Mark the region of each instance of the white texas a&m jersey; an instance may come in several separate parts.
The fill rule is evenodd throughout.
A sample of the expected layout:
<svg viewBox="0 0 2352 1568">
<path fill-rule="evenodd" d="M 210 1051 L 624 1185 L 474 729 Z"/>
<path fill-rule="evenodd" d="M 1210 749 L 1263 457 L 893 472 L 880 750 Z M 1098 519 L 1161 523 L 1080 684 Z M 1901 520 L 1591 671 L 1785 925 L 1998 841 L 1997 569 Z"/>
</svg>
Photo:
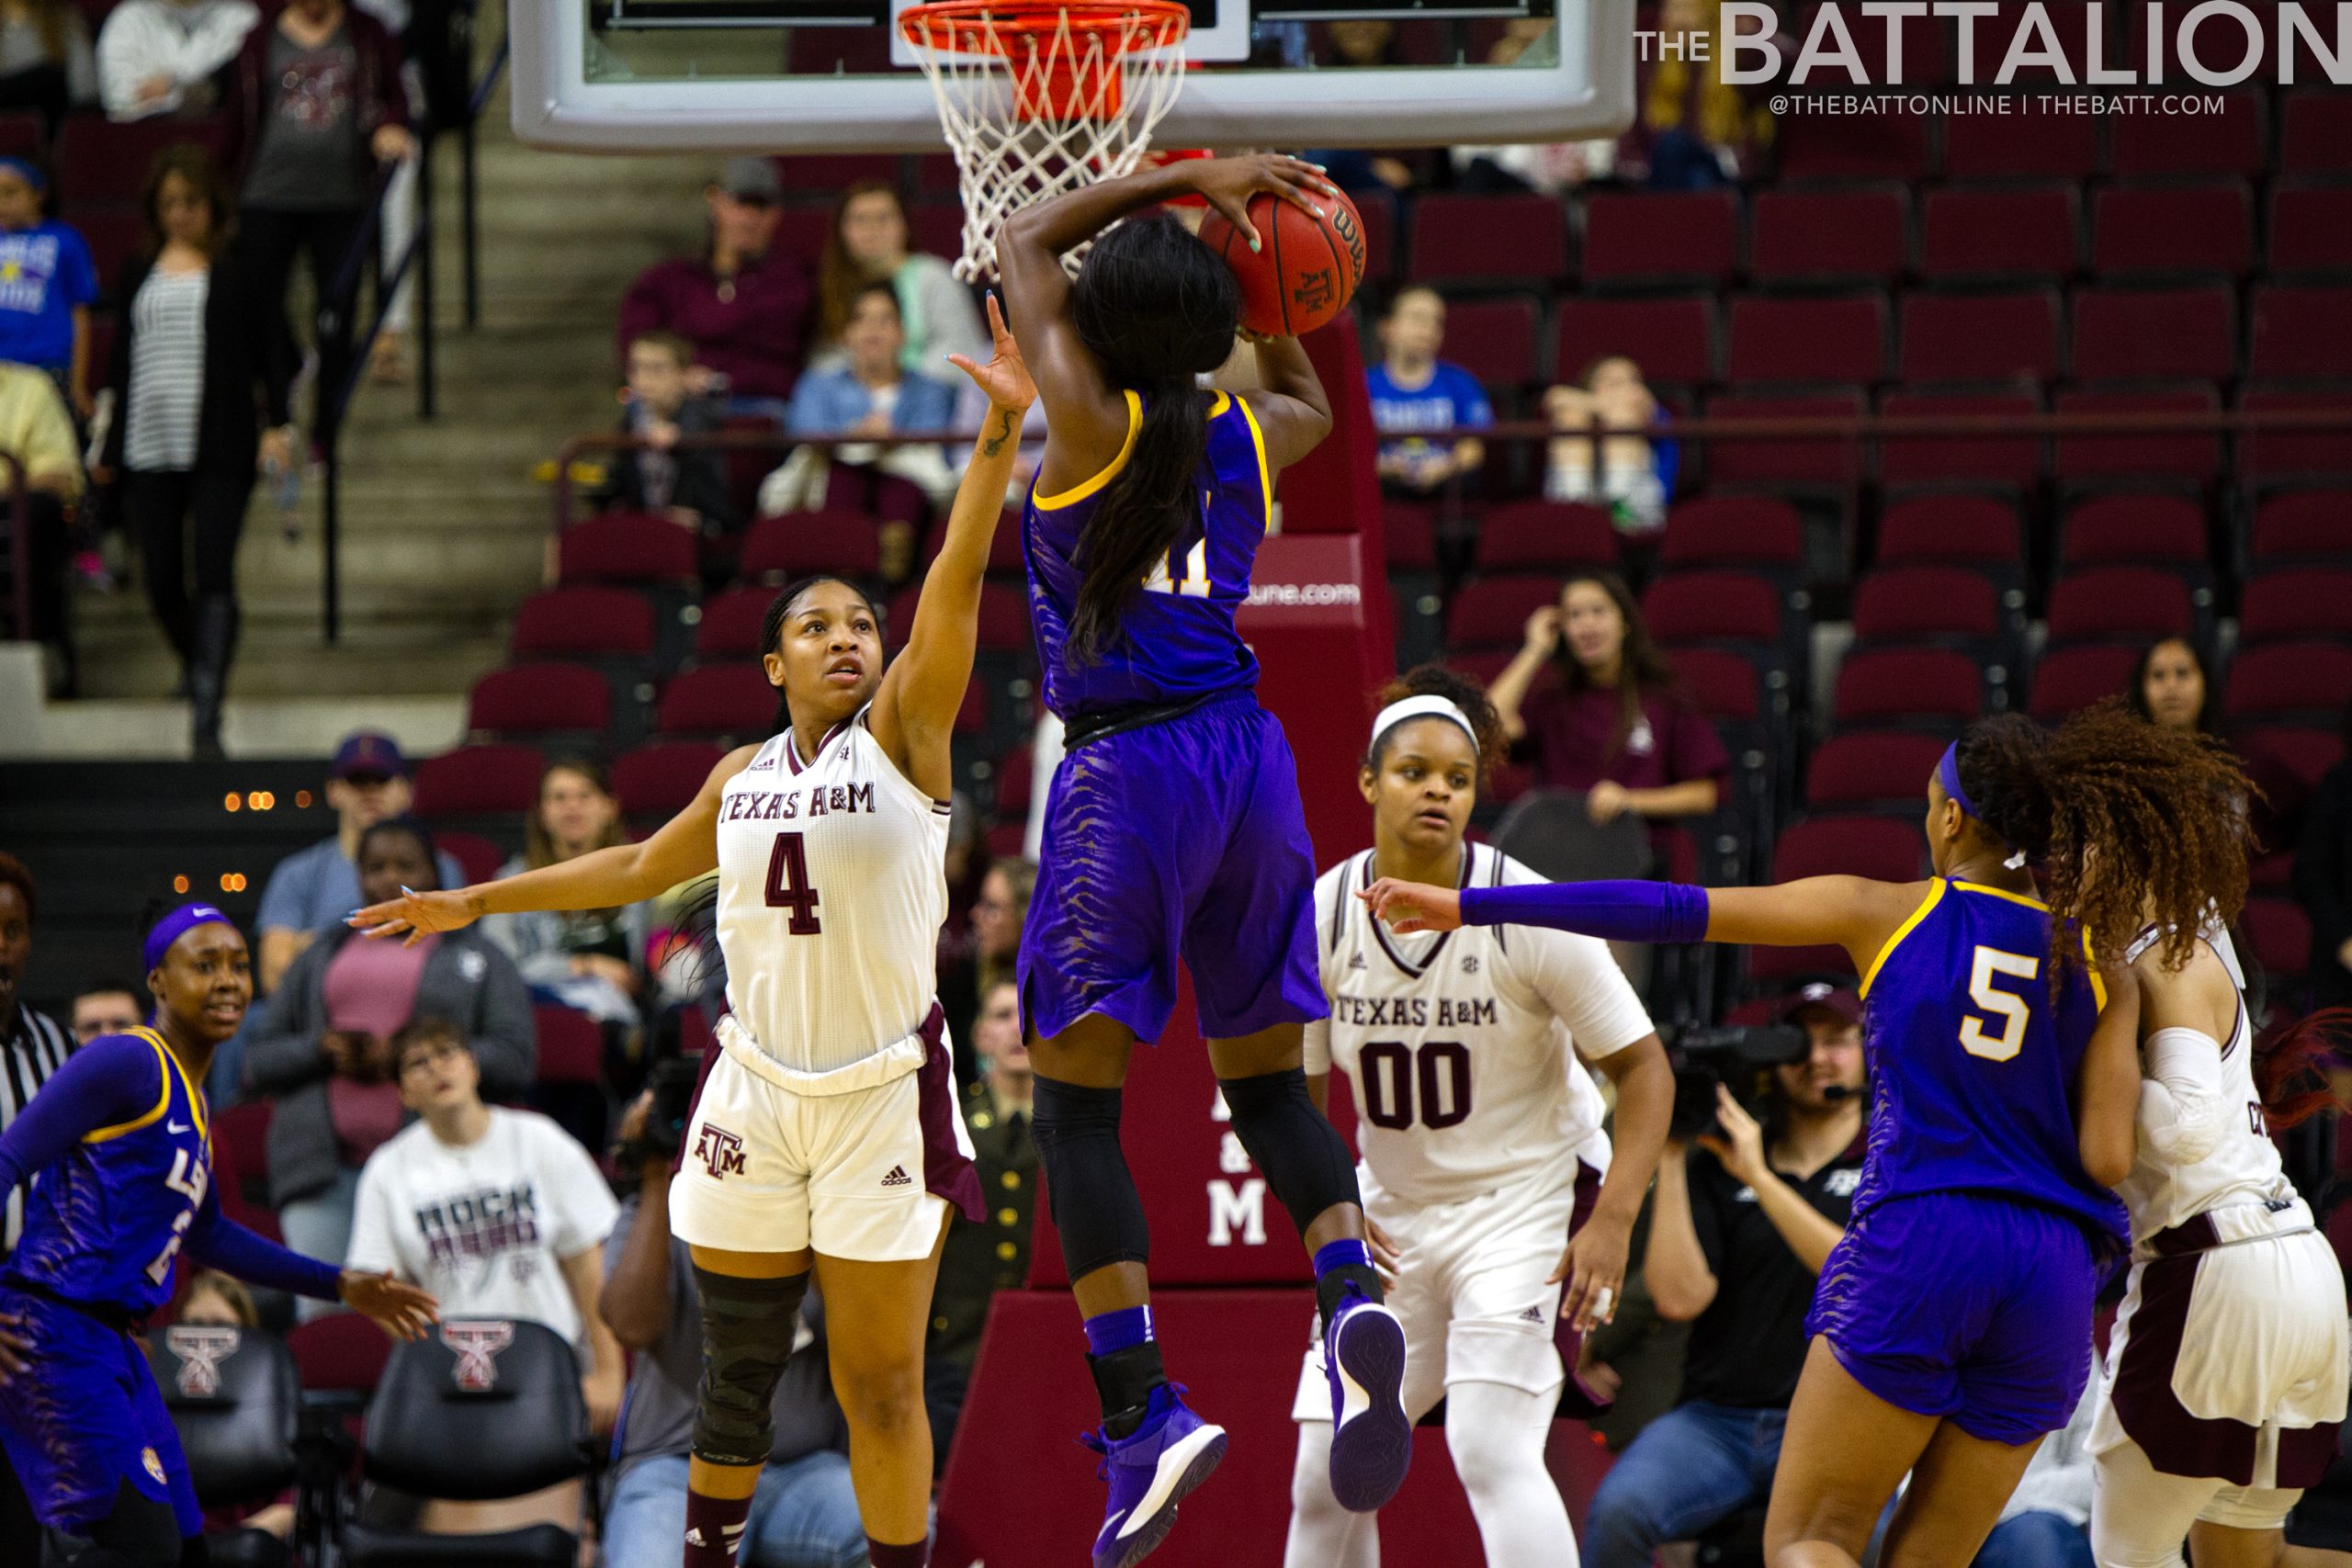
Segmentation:
<svg viewBox="0 0 2352 1568">
<path fill-rule="evenodd" d="M 1602 941 L 1565 932 L 1520 927 L 1464 927 L 1451 932 L 1399 935 L 1374 918 L 1356 894 L 1373 883 L 1373 851 L 1364 851 L 1324 873 L 1316 886 L 1318 964 L 1331 1015 L 1306 1027 L 1306 1071 L 1343 1070 L 1353 1089 L 1367 1190 L 1419 1208 L 1472 1199 L 1556 1166 L 1563 1180 L 1573 1179 L 1577 1157 L 1605 1171 L 1609 1154 L 1600 1094 L 1577 1055 L 1607 1056 L 1650 1033 L 1654 1025 Z M 1487 845 L 1464 844 L 1463 886 L 1516 885 L 1544 880 Z"/>
<path fill-rule="evenodd" d="M 718 817 L 719 881 L 717 931 L 728 972 L 728 995 L 733 1018 L 767 1056 L 795 1072 L 821 1075 L 851 1066 L 914 1036 L 935 1003 L 937 939 L 948 908 L 944 865 L 950 807 L 923 795 L 889 760 L 868 728 L 869 707 L 827 733 L 813 760 L 801 759 L 791 729 L 770 739 L 724 787 Z"/>
</svg>

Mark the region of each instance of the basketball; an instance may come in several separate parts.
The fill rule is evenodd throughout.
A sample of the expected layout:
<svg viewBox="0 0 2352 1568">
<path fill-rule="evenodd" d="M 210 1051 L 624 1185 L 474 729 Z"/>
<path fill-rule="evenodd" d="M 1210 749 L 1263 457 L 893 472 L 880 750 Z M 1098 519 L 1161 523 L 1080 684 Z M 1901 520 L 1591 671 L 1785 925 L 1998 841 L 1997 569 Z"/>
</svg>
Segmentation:
<svg viewBox="0 0 2352 1568">
<path fill-rule="evenodd" d="M 1199 236 L 1234 271 L 1242 291 L 1242 321 L 1251 332 L 1269 336 L 1297 336 L 1326 324 L 1345 309 L 1363 275 L 1365 249 L 1362 220 L 1353 203 L 1343 194 L 1317 197 L 1326 214 L 1319 218 L 1268 193 L 1252 197 L 1248 212 L 1263 243 L 1262 251 L 1251 252 L 1246 237 L 1221 214 L 1212 211 L 1203 223 Z"/>
</svg>

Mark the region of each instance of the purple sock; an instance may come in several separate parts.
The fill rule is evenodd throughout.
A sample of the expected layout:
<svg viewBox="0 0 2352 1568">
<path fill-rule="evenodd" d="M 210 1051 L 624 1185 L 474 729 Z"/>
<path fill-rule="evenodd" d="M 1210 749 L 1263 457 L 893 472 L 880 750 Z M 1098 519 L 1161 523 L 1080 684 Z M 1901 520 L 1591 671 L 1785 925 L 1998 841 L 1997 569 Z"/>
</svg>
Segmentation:
<svg viewBox="0 0 2352 1568">
<path fill-rule="evenodd" d="M 866 1540 L 870 1568 L 927 1568 L 930 1554 L 928 1539 L 903 1545 L 894 1545 L 878 1542 L 869 1536 Z"/>
<path fill-rule="evenodd" d="M 1343 1239 L 1327 1244 L 1315 1252 L 1312 1262 L 1314 1272 L 1319 1277 L 1338 1269 L 1351 1267 L 1369 1269 L 1373 1266 L 1367 1244 L 1358 1240 Z"/>
<path fill-rule="evenodd" d="M 1150 1308 L 1148 1304 L 1098 1314 L 1083 1320 L 1091 1355 L 1102 1357 L 1152 1342 L 1154 1337 Z"/>
</svg>

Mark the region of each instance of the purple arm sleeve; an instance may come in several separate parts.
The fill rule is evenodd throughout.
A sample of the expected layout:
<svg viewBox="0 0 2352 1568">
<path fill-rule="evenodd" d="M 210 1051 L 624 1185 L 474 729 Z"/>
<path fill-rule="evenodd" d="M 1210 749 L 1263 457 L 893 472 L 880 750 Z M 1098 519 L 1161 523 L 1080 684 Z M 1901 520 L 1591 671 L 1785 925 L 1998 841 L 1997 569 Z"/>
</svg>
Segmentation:
<svg viewBox="0 0 2352 1568">
<path fill-rule="evenodd" d="M 117 1035 L 93 1041 L 68 1058 L 0 1134 L 0 1200 L 64 1156 L 89 1132 L 138 1119 L 154 1107 L 160 1084 L 161 1066 L 151 1044 L 137 1036 Z"/>
<path fill-rule="evenodd" d="M 216 1191 L 208 1190 L 183 1249 L 195 1259 L 254 1285 L 325 1301 L 338 1300 L 342 1269 L 337 1267 L 288 1250 L 226 1216 L 220 1209 Z"/>
<path fill-rule="evenodd" d="M 1613 941 L 1649 943 L 1689 943 L 1704 940 L 1710 915 L 1706 889 L 1694 886 L 1642 880 L 1612 880 L 1560 884 L 1532 884 L 1464 889 L 1460 896 L 1461 919 L 1465 925 L 1518 925 L 1558 929 Z"/>
</svg>

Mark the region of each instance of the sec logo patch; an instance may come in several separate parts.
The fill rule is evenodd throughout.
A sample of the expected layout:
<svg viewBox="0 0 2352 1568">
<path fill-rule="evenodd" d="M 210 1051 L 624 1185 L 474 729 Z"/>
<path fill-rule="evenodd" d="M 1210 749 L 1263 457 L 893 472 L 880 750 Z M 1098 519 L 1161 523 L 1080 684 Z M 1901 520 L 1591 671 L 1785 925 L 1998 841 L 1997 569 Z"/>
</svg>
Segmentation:
<svg viewBox="0 0 2352 1568">
<path fill-rule="evenodd" d="M 152 1447 L 142 1448 L 141 1456 L 143 1466 L 147 1472 L 158 1484 L 167 1484 L 167 1477 L 155 1450 Z"/>
</svg>

